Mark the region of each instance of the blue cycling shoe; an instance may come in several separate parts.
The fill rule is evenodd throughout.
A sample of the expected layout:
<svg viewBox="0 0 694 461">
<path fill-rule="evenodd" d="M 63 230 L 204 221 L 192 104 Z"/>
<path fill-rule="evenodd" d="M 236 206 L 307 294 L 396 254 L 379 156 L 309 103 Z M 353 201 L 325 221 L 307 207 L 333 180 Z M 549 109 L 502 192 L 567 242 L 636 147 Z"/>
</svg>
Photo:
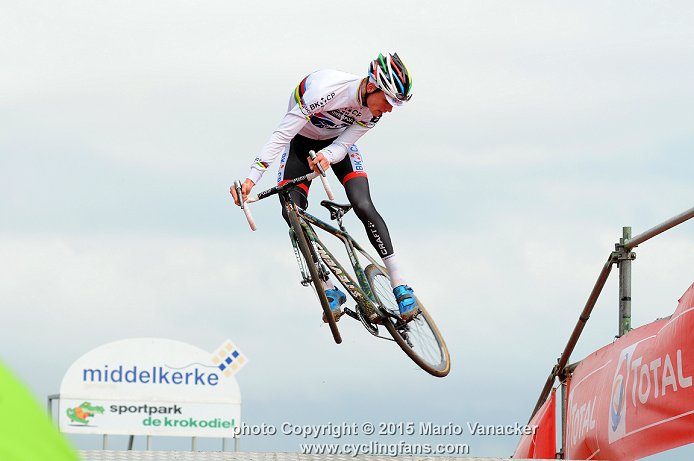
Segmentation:
<svg viewBox="0 0 694 461">
<path fill-rule="evenodd" d="M 341 305 L 346 302 L 346 295 L 342 291 L 337 288 L 333 288 L 325 291 L 326 296 L 335 321 L 337 322 L 344 313 L 341 309 Z M 323 322 L 328 323 L 324 312 L 323 317 Z"/>
<path fill-rule="evenodd" d="M 400 285 L 392 290 L 397 301 L 401 319 L 407 322 L 411 321 L 420 312 L 420 308 L 414 296 L 412 288 L 406 285 Z"/>
</svg>

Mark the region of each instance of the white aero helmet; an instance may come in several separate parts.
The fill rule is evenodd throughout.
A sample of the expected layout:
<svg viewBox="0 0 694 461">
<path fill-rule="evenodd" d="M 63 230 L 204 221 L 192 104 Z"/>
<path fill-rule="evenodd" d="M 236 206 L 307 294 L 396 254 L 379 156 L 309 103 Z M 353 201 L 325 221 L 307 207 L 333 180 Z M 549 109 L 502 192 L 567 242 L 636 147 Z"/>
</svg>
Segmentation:
<svg viewBox="0 0 694 461">
<path fill-rule="evenodd" d="M 403 61 L 398 57 L 397 52 L 386 56 L 379 54 L 378 58 L 372 61 L 369 66 L 369 76 L 371 80 L 379 89 L 383 91 L 389 103 L 393 106 L 399 106 L 411 99 L 412 80 L 406 67 Z"/>
</svg>

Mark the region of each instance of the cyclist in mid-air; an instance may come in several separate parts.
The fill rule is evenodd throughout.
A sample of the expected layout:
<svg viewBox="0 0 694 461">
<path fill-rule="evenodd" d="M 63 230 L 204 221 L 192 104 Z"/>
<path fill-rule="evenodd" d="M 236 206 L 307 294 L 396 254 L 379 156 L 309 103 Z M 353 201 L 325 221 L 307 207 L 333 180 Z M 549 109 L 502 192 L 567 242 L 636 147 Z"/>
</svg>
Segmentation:
<svg viewBox="0 0 694 461">
<path fill-rule="evenodd" d="M 290 97 L 288 111 L 252 165 L 249 173 L 241 188 L 244 202 L 253 187 L 273 161 L 282 154 L 276 182 L 280 185 L 308 173 L 312 170 L 318 172 L 318 163 L 326 170 L 331 167 L 344 187 L 349 201 L 365 227 L 368 238 L 382 259 L 388 271 L 401 316 L 407 322 L 421 311 L 411 289 L 403 280 L 386 224 L 372 203 L 368 179 L 356 141 L 374 126 L 383 114 L 391 112 L 394 106 L 400 106 L 411 98 L 412 80 L 403 61 L 395 54 L 380 55 L 370 63 L 367 78 L 335 70 L 321 70 L 311 73 L 300 82 Z M 346 301 L 346 295 L 329 280 L 325 284 L 325 292 L 336 320 L 342 315 L 341 305 Z M 304 210 L 308 205 L 307 198 L 310 180 L 293 188 L 290 193 L 292 200 Z M 234 186 L 229 189 L 237 206 L 239 202 Z M 310 149 L 318 153 L 314 161 L 309 156 Z M 288 220 L 283 206 L 284 219 Z"/>
</svg>

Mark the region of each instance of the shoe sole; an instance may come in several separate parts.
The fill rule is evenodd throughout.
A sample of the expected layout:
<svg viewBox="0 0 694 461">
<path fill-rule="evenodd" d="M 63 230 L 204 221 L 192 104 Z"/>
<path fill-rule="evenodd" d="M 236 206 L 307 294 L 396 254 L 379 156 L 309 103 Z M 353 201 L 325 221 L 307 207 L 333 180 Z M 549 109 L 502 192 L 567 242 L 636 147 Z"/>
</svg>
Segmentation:
<svg viewBox="0 0 694 461">
<path fill-rule="evenodd" d="M 415 310 L 413 308 L 413 311 L 405 313 L 406 314 L 400 314 L 400 318 L 405 322 L 407 323 L 416 318 L 421 312 L 420 308 Z"/>
<path fill-rule="evenodd" d="M 335 322 L 338 322 L 344 313 L 343 309 L 339 311 L 333 311 L 333 315 Z M 322 319 L 324 323 L 328 323 L 324 312 Z"/>
</svg>

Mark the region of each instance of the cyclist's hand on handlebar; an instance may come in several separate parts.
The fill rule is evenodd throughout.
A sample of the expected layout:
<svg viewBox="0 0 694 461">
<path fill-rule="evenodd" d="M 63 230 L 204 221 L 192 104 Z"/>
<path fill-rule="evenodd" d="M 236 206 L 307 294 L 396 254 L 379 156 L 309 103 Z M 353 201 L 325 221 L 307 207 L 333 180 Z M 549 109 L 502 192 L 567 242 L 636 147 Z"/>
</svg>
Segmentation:
<svg viewBox="0 0 694 461">
<path fill-rule="evenodd" d="M 241 186 L 242 197 L 244 202 L 246 201 L 251 190 L 254 187 L 255 183 L 249 179 L 246 179 Z M 239 198 L 235 189 L 233 185 L 230 188 L 230 192 L 233 197 L 234 201 L 237 206 L 240 206 Z"/>
<path fill-rule="evenodd" d="M 330 163 L 321 152 L 317 152 L 315 160 L 310 157 L 307 158 L 309 165 L 314 172 L 321 173 L 315 165 L 319 162 L 325 172 L 330 168 Z"/>
</svg>

